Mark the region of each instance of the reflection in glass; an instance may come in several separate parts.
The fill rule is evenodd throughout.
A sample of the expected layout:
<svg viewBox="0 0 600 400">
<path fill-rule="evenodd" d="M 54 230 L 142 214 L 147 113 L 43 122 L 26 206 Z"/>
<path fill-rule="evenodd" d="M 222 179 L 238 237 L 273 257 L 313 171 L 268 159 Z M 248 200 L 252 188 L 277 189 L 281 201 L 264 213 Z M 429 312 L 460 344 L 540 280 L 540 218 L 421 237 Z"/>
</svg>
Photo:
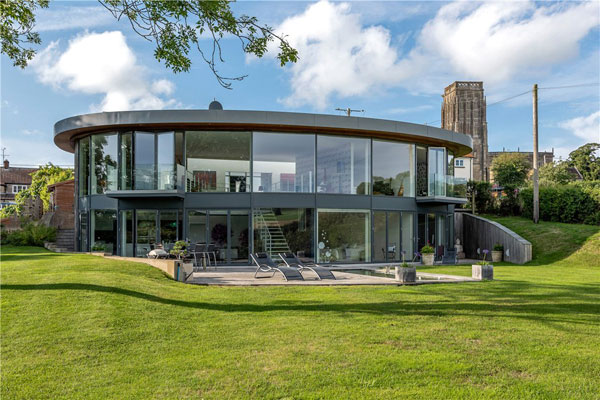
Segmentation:
<svg viewBox="0 0 600 400">
<path fill-rule="evenodd" d="M 136 257 L 146 257 L 149 252 L 155 248 L 157 229 L 156 217 L 157 211 L 153 210 L 136 210 Z"/>
<path fill-rule="evenodd" d="M 428 177 L 429 181 L 429 196 L 446 196 L 446 173 L 447 161 L 445 158 L 445 148 L 435 148 L 429 147 L 428 165 L 429 175 Z"/>
<path fill-rule="evenodd" d="M 91 137 L 92 145 L 92 160 L 91 191 L 92 194 L 102 194 L 107 191 L 117 190 L 117 181 L 118 169 L 117 170 L 118 153 L 117 142 L 118 134 L 96 134 Z"/>
<path fill-rule="evenodd" d="M 231 210 L 230 213 L 231 228 L 230 243 L 230 260 L 234 263 L 247 263 L 249 258 L 249 214 L 248 210 Z"/>
<path fill-rule="evenodd" d="M 79 215 L 80 230 L 79 233 L 80 236 L 79 251 L 85 252 L 89 251 L 88 240 L 89 237 L 88 232 L 88 212 L 80 212 Z"/>
<path fill-rule="evenodd" d="M 117 222 L 116 210 L 94 210 L 91 214 L 91 232 L 92 234 L 91 251 L 101 251 L 112 254 L 116 254 Z"/>
<path fill-rule="evenodd" d="M 370 139 L 327 136 L 319 135 L 317 141 L 317 193 L 370 194 Z"/>
<path fill-rule="evenodd" d="M 188 214 L 187 221 L 188 227 L 187 231 L 188 235 L 188 239 L 192 244 L 201 243 L 206 243 L 207 211 L 198 211 L 189 211 Z"/>
<path fill-rule="evenodd" d="M 160 211 L 160 242 L 164 247 L 165 251 L 170 251 L 177 240 L 177 211 Z"/>
<path fill-rule="evenodd" d="M 155 173 L 155 135 L 151 133 L 135 132 L 135 169 L 134 173 L 136 190 L 152 190 L 156 188 Z"/>
<path fill-rule="evenodd" d="M 78 144 L 78 178 L 79 196 L 87 196 L 89 193 L 89 183 L 88 179 L 89 175 L 90 149 L 90 139 L 91 138 L 87 137 L 80 140 Z"/>
<path fill-rule="evenodd" d="M 120 221 L 121 225 L 121 256 L 128 257 L 134 257 L 133 228 L 133 210 L 120 211 L 121 217 Z"/>
<path fill-rule="evenodd" d="M 400 216 L 400 212 L 388 212 L 388 217 L 387 226 L 388 232 L 387 257 L 387 261 L 392 261 L 397 262 L 402 260 L 401 247 L 401 235 Z"/>
<path fill-rule="evenodd" d="M 404 257 L 407 262 L 413 259 L 414 255 L 413 243 L 414 231 L 414 223 L 413 225 L 414 213 L 403 212 L 401 216 L 402 220 L 402 249 L 405 253 Z"/>
<path fill-rule="evenodd" d="M 426 215 L 424 214 L 418 214 L 418 223 L 417 221 L 418 229 L 418 242 L 417 240 L 418 249 L 415 251 L 421 252 L 422 247 L 427 243 L 426 228 Z"/>
<path fill-rule="evenodd" d="M 373 261 L 380 262 L 386 261 L 386 246 L 387 242 L 386 219 L 386 211 L 375 211 L 373 217 L 373 232 L 374 236 L 373 238 L 374 248 Z"/>
<path fill-rule="evenodd" d="M 119 167 L 120 169 L 119 190 L 132 190 L 133 163 L 132 134 L 130 133 L 121 133 L 121 155 Z"/>
<path fill-rule="evenodd" d="M 208 230 L 210 239 L 209 244 L 209 251 L 215 251 L 217 262 L 223 262 L 227 260 L 228 239 L 227 238 L 228 227 L 227 220 L 227 210 L 209 210 L 209 223 Z"/>
<path fill-rule="evenodd" d="M 370 249 L 371 245 L 370 240 L 370 211 L 366 210 L 350 210 L 318 209 L 318 262 L 341 262 L 370 261 Z"/>
<path fill-rule="evenodd" d="M 253 220 L 254 230 L 254 252 L 266 252 L 279 260 L 278 253 L 291 252 L 295 254 L 300 258 L 309 261 L 314 261 L 313 248 L 313 209 L 295 208 L 263 208 L 254 210 Z"/>
<path fill-rule="evenodd" d="M 191 192 L 244 192 L 249 191 L 250 157 L 250 132 L 228 132 L 186 131 L 186 158 L 187 162 L 186 181 L 186 191 Z"/>
<path fill-rule="evenodd" d="M 256 132 L 253 135 L 253 191 L 258 192 L 313 192 L 314 176 L 315 139 L 314 135 L 300 134 L 267 133 Z"/>
<path fill-rule="evenodd" d="M 380 195 L 414 197 L 414 168 L 415 164 L 414 159 L 414 146 L 410 144 L 386 141 L 373 140 L 373 194 Z"/>
<path fill-rule="evenodd" d="M 435 219 L 435 214 L 427 214 L 427 244 L 428 244 L 435 248 L 436 244 L 437 244 L 436 240 Z"/>
<path fill-rule="evenodd" d="M 445 224 L 446 220 L 446 216 L 442 214 L 437 214 L 436 217 L 436 249 L 438 245 L 439 246 L 443 246 L 447 243 L 445 243 L 446 229 Z"/>
<path fill-rule="evenodd" d="M 157 171 L 158 175 L 157 180 L 158 185 L 157 190 L 173 190 L 176 188 L 175 179 L 175 173 L 174 154 L 175 150 L 174 135 L 173 131 L 168 133 L 157 134 Z"/>
</svg>

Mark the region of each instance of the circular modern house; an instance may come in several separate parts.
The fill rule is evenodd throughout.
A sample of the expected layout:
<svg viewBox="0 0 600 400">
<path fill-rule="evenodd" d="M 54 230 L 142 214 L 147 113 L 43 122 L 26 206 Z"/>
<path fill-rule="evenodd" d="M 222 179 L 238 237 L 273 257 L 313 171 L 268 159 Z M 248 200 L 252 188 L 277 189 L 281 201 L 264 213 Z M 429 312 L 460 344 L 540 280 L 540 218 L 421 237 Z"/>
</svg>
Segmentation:
<svg viewBox="0 0 600 400">
<path fill-rule="evenodd" d="M 291 251 L 301 257 L 319 262 L 351 263 L 394 262 L 413 259 L 413 253 L 429 242 L 439 251 L 453 246 L 453 216 L 455 204 L 465 203 L 465 182 L 458 182 L 453 175 L 453 157 L 470 153 L 472 145 L 470 136 L 427 126 L 389 120 L 301 113 L 224 110 L 214 103 L 209 110 L 182 110 L 107 112 L 72 117 L 56 122 L 54 140 L 57 146 L 75 154 L 76 229 L 78 251 L 101 250 L 118 255 L 143 257 L 159 243 L 168 249 L 179 239 L 211 246 L 217 262 L 226 265 L 249 264 L 249 253 L 266 251 L 272 254 Z"/>
</svg>

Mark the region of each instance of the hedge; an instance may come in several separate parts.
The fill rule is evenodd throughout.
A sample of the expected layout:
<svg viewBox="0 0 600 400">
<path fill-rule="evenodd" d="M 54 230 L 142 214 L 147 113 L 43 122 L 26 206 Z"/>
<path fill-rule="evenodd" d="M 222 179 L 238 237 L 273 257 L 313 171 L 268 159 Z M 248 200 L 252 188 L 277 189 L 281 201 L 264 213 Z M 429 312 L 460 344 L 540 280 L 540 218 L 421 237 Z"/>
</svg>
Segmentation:
<svg viewBox="0 0 600 400">
<path fill-rule="evenodd" d="M 566 185 L 540 186 L 539 190 L 540 204 L 540 219 L 546 221 L 570 223 L 581 223 L 593 225 L 600 225 L 600 186 L 588 185 L 570 184 Z M 521 190 L 520 194 L 523 206 L 522 215 L 527 218 L 532 218 L 533 214 L 533 189 L 531 187 Z"/>
</svg>

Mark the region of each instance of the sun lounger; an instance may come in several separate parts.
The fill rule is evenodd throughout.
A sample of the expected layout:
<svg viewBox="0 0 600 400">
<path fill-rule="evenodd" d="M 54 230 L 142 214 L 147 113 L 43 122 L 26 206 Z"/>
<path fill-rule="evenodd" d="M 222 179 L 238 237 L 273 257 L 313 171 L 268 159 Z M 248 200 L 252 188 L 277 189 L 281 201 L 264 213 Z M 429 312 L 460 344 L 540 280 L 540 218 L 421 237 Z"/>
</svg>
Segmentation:
<svg viewBox="0 0 600 400">
<path fill-rule="evenodd" d="M 286 266 L 280 266 L 275 263 L 270 257 L 267 253 L 254 253 L 256 254 L 251 254 L 251 258 L 257 266 L 254 276 L 256 278 L 261 278 L 257 275 L 260 273 L 271 273 L 269 277 L 273 277 L 276 272 L 281 273 L 286 281 L 293 280 L 304 280 L 304 279 L 298 268 L 293 268 Z"/>
<path fill-rule="evenodd" d="M 324 279 L 336 279 L 332 272 L 327 268 L 322 266 L 316 265 L 306 265 L 301 261 L 292 253 L 280 253 L 279 255 L 286 265 L 290 267 L 298 269 L 301 273 L 304 270 L 309 270 L 313 272 L 317 275 L 319 280 Z"/>
</svg>

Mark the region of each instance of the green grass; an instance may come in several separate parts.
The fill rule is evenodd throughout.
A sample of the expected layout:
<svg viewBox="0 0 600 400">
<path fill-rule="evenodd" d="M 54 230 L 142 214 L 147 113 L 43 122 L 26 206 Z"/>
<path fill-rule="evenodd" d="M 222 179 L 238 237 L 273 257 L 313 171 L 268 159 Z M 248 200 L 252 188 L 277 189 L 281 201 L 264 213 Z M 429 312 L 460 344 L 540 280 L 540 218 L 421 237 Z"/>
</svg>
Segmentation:
<svg viewBox="0 0 600 400">
<path fill-rule="evenodd" d="M 527 399 L 600 398 L 600 231 L 598 227 L 549 223 L 536 226 L 520 218 L 498 219 L 534 243 L 535 260 L 526 266 L 495 266 L 496 281 L 490 282 L 400 287 L 201 287 L 181 284 L 166 278 L 161 272 L 143 264 L 119 262 L 87 255 L 59 255 L 37 248 L 2 248 L 1 399 L 123 399 L 250 398 L 254 399 L 387 398 L 466 398 Z M 436 267 L 427 271 L 466 272 L 468 267 Z"/>
</svg>

